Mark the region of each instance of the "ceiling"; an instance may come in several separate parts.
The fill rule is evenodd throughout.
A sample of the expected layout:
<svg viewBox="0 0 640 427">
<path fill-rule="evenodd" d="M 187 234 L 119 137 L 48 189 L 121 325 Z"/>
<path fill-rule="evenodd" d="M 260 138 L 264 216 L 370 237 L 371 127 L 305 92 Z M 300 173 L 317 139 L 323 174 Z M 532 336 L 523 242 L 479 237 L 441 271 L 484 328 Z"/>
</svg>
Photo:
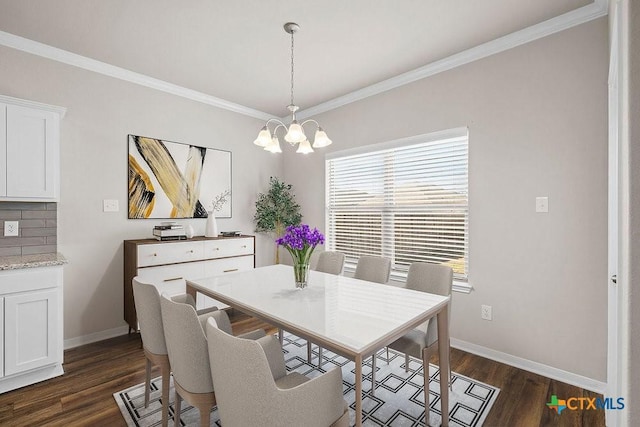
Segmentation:
<svg viewBox="0 0 640 427">
<path fill-rule="evenodd" d="M 281 26 L 288 21 L 297 22 L 301 28 L 295 38 L 295 100 L 303 109 L 314 106 L 552 18 L 590 4 L 592 0 L 377 0 L 225 0 L 55 0 L 0 0 L 0 30 L 133 71 L 277 116 L 286 116 L 290 87 L 290 37 Z"/>
</svg>

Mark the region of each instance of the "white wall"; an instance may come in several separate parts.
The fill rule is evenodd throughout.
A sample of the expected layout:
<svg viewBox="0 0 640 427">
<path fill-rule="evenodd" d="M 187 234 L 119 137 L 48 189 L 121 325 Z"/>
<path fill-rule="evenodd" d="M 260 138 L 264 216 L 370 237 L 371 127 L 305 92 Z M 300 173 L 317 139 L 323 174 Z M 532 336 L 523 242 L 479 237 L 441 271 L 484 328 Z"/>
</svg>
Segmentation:
<svg viewBox="0 0 640 427">
<path fill-rule="evenodd" d="M 462 126 L 470 127 L 470 282 L 475 290 L 470 294 L 454 294 L 451 337 L 600 381 L 606 381 L 607 237 L 607 22 L 604 18 L 315 117 L 334 140 L 329 152 Z M 283 177 L 296 186 L 306 222 L 324 228 L 324 158 L 321 152 L 305 157 L 287 152 Z M 549 196 L 549 214 L 535 214 L 535 196 Z M 493 305 L 493 322 L 480 320 L 480 304 Z"/>
<path fill-rule="evenodd" d="M 281 174 L 282 158 L 257 149 L 252 142 L 263 123 L 258 120 L 211 107 L 6 48 L 0 46 L 0 94 L 62 106 L 69 109 L 61 124 L 61 198 L 58 207 L 58 250 L 70 260 L 64 271 L 65 341 L 124 326 L 123 309 L 123 240 L 149 237 L 156 220 L 127 220 L 127 134 L 137 134 L 232 151 L 233 218 L 218 220 L 220 230 L 239 230 L 253 235 L 253 216 L 256 193 L 266 190 L 270 176 Z M 260 235 L 257 239 L 257 264 L 261 265 L 272 262 L 273 252 L 271 241 Z M 102 202 L 105 198 L 119 200 L 120 213 L 102 213 Z M 204 233 L 205 219 L 189 221 L 200 235 Z"/>
</svg>

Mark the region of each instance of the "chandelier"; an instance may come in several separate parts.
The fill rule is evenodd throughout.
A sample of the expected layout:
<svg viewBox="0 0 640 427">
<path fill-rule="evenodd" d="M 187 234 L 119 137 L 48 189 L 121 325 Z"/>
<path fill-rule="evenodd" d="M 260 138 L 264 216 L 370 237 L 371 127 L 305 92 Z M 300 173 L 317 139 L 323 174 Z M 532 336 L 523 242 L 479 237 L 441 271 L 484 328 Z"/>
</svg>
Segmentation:
<svg viewBox="0 0 640 427">
<path fill-rule="evenodd" d="M 299 29 L 299 25 L 293 22 L 289 22 L 284 25 L 284 30 L 291 35 L 291 84 L 290 103 L 287 107 L 291 114 L 291 122 L 288 127 L 279 119 L 275 118 L 269 119 L 259 132 L 254 144 L 264 148 L 267 151 L 274 153 L 281 153 L 280 141 L 277 135 L 278 130 L 283 129 L 287 131 L 283 138 L 291 145 L 300 144 L 295 152 L 305 154 L 312 153 L 314 148 L 326 147 L 332 143 L 325 132 L 315 120 L 309 119 L 299 123 L 296 118 L 296 112 L 299 108 L 294 102 L 294 35 Z M 309 123 L 314 124 L 316 127 L 313 143 L 313 149 L 304 131 L 304 125 Z M 275 124 L 272 130 L 268 126 Z"/>
</svg>

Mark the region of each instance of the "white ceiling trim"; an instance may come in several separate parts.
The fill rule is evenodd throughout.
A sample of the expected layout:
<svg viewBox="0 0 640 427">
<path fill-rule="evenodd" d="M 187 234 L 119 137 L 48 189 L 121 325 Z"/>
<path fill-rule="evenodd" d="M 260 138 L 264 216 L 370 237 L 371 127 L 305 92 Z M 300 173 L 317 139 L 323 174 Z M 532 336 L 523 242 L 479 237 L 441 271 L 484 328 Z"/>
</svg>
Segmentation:
<svg viewBox="0 0 640 427">
<path fill-rule="evenodd" d="M 267 120 L 272 116 L 264 112 L 174 84 L 90 58 L 6 32 L 0 31 L 0 44 L 12 48 L 87 70 L 178 96 L 202 103 L 234 112 L 259 119 Z"/>
<path fill-rule="evenodd" d="M 303 110 L 296 113 L 297 119 L 303 119 L 338 108 L 351 103 L 394 89 L 425 78 L 513 48 L 607 15 L 608 11 L 608 0 L 596 0 L 595 2 L 559 16 L 461 52 L 399 75 Z"/>
<path fill-rule="evenodd" d="M 608 0 L 595 0 L 593 3 L 538 24 L 486 43 L 424 66 L 298 112 L 296 116 L 301 119 L 332 110 L 340 107 L 460 66 L 501 52 L 607 15 L 608 11 Z M 0 31 L 0 44 L 11 48 L 136 84 L 168 93 L 205 104 L 259 119 L 268 120 L 272 115 L 255 109 L 132 71 L 90 58 L 6 32 Z"/>
</svg>

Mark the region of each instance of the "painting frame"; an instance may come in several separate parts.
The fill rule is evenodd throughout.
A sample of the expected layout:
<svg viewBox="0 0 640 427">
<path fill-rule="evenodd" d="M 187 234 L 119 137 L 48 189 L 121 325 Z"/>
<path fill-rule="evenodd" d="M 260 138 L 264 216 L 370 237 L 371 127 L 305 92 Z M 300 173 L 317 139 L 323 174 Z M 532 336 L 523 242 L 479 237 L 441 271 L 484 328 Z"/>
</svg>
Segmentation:
<svg viewBox="0 0 640 427">
<path fill-rule="evenodd" d="M 215 212 L 216 218 L 232 218 L 232 155 L 231 151 L 143 136 L 127 134 L 128 156 L 128 219 L 177 219 L 206 218 L 211 210 L 213 200 L 229 192 L 220 210 Z"/>
</svg>

